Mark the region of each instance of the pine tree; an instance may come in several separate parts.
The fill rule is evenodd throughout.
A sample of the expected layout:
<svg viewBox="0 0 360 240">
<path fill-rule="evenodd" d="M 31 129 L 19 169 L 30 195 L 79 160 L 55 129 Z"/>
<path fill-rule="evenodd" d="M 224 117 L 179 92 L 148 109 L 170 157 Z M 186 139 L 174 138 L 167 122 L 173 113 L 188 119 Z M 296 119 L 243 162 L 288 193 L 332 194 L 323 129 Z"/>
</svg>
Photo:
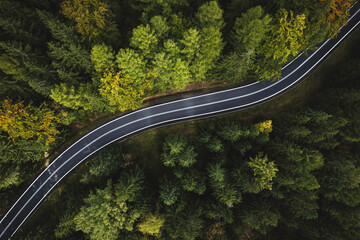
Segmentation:
<svg viewBox="0 0 360 240">
<path fill-rule="evenodd" d="M 278 222 L 280 218 L 280 214 L 277 209 L 276 209 L 270 204 L 263 200 L 258 201 L 253 201 L 247 204 L 245 208 L 243 208 L 240 214 L 242 223 L 249 227 L 251 229 L 258 231 L 263 234 L 266 234 L 270 227 L 274 227 L 278 225 Z"/>
<path fill-rule="evenodd" d="M 177 200 L 180 194 L 178 186 L 170 180 L 168 178 L 164 177 L 161 182 L 160 187 L 160 198 L 164 203 L 166 205 L 170 205 L 174 204 Z"/>
<path fill-rule="evenodd" d="M 266 154 L 264 157 L 263 153 L 260 152 L 253 158 L 250 157 L 250 161 L 246 163 L 252 170 L 255 177 L 255 182 L 259 187 L 260 190 L 267 189 L 272 190 L 272 183 L 273 185 L 272 179 L 276 176 L 276 172 L 280 171 L 276 168 L 276 167 L 273 161 L 268 161 L 268 158 Z"/>
<path fill-rule="evenodd" d="M 143 179 L 143 174 L 137 167 L 135 170 L 129 173 L 121 173 L 119 182 L 115 185 L 109 180 L 106 189 L 97 189 L 95 193 L 91 193 L 85 200 L 85 205 L 81 207 L 80 212 L 75 216 L 74 221 L 76 225 L 76 230 L 89 234 L 90 239 L 117 239 L 117 238 L 121 230 L 133 231 L 135 222 L 143 215 L 145 209 L 142 205 L 136 202 L 142 191 Z"/>
<path fill-rule="evenodd" d="M 102 176 L 106 177 L 110 176 L 118 171 L 121 166 L 125 161 L 125 159 L 127 159 L 131 158 L 131 154 L 123 154 L 121 153 L 121 149 L 114 147 L 110 147 L 112 148 L 106 148 L 99 152 L 99 154 L 94 157 L 90 162 L 89 172 L 91 175 L 98 176 Z"/>
<path fill-rule="evenodd" d="M 171 134 L 167 136 L 163 145 L 163 150 L 162 157 L 164 165 L 169 167 L 173 167 L 178 166 L 186 168 L 191 167 L 196 161 L 197 154 L 194 150 L 194 147 L 189 144 L 185 137 L 179 135 Z"/>
<path fill-rule="evenodd" d="M 77 89 L 73 86 L 65 83 L 59 84 L 61 85 L 56 85 L 54 89 L 51 90 L 51 94 L 50 96 L 53 100 L 66 107 L 77 110 L 77 109 L 82 108 L 85 110 L 88 110 L 98 112 L 102 112 L 108 109 L 107 104 L 95 91 L 90 84 L 80 84 Z"/>
</svg>

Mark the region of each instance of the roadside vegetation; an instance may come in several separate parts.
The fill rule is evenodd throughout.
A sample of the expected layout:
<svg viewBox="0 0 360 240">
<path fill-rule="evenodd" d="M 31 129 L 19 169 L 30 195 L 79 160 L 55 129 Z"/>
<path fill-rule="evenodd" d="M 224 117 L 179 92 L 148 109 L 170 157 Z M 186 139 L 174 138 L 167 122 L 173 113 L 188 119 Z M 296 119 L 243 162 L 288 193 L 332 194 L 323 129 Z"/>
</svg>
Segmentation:
<svg viewBox="0 0 360 240">
<path fill-rule="evenodd" d="M 56 196 L 63 204 L 64 211 L 51 218 L 58 223 L 55 227 L 53 222 L 41 226 L 28 235 L 30 239 L 36 238 L 81 239 L 86 236 L 92 239 L 283 239 L 358 239 L 360 235 L 358 220 L 360 208 L 359 196 L 360 186 L 359 174 L 360 124 L 358 70 L 347 82 L 351 87 L 332 88 L 322 92 L 314 98 L 312 104 L 304 106 L 295 111 L 287 111 L 272 120 L 246 121 L 231 119 L 214 120 L 198 126 L 195 132 L 186 136 L 177 134 L 168 134 L 163 141 L 158 161 L 162 166 L 162 172 L 154 177 L 148 174 L 143 165 L 146 159 L 133 159 L 133 153 L 124 151 L 117 145 L 105 149 L 88 163 L 87 170 L 82 173 L 81 187 L 74 196 L 70 188 Z M 90 192 L 82 195 L 85 189 Z M 357 57 L 357 67 L 360 62 Z"/>
<path fill-rule="evenodd" d="M 206 1 L 180 0 L 152 1 L 146 0 L 126 1 L 81 0 L 13 1 L 3 0 L 0 4 L 0 77 L 0 215 L 4 214 L 18 194 L 47 163 L 58 149 L 91 120 L 139 108 L 147 97 L 180 91 L 192 84 L 204 82 L 224 82 L 231 85 L 257 80 L 278 80 L 281 67 L 300 52 L 311 49 L 326 38 L 335 37 L 339 28 L 345 24 L 353 0 L 261 1 Z M 326 91 L 309 102 L 297 106 L 301 109 L 296 113 L 287 110 L 284 115 L 267 117 L 265 112 L 252 113 L 259 119 L 240 121 L 237 117 L 205 122 L 185 131 L 184 135 L 163 133 L 158 144 L 142 138 L 144 149 L 139 150 L 128 142 L 105 149 L 80 169 L 71 179 L 79 184 L 62 185 L 48 200 L 49 221 L 17 235 L 19 239 L 219 239 L 246 239 L 283 234 L 317 238 L 330 228 L 329 239 L 355 239 L 359 237 L 358 226 L 352 225 L 357 219 L 358 166 L 359 118 L 357 107 L 358 98 L 359 59 L 353 56 L 333 73 L 333 90 Z M 337 81 L 351 83 L 348 87 L 335 85 Z M 272 150 L 282 144 L 285 152 Z M 331 219 L 326 225 L 321 225 L 325 219 Z M 324 226 L 315 231 L 312 226 Z"/>
<path fill-rule="evenodd" d="M 359 198 L 360 134 L 359 89 L 360 65 L 358 40 L 360 35 L 358 29 L 330 58 L 297 88 L 268 103 L 265 109 L 261 106 L 222 117 L 175 125 L 150 131 L 125 142 L 116 143 L 103 150 L 95 157 L 82 166 L 56 190 L 18 234 L 15 239 L 272 239 L 358 239 L 360 235 L 358 220 L 360 205 Z M 276 109 L 270 115 L 267 109 Z M 285 104 L 279 106 L 279 100 Z M 316 88 L 310 83 L 316 83 Z"/>
</svg>

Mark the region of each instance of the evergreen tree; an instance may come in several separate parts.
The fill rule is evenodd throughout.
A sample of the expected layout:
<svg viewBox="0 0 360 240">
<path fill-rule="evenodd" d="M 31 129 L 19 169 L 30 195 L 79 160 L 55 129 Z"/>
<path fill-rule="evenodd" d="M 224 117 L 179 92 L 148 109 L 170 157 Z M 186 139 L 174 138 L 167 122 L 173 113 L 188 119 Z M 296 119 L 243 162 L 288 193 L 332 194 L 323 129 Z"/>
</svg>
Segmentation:
<svg viewBox="0 0 360 240">
<path fill-rule="evenodd" d="M 99 96 L 91 86 L 90 84 L 80 84 L 76 90 L 75 86 L 64 83 L 60 84 L 61 85 L 56 85 L 54 89 L 51 90 L 51 94 L 50 96 L 53 100 L 66 107 L 77 110 L 77 109 L 82 108 L 85 110 L 88 110 L 98 112 L 102 112 L 108 108 L 106 101 Z"/>
<path fill-rule="evenodd" d="M 278 225 L 278 222 L 280 218 L 280 215 L 277 209 L 272 206 L 272 205 L 265 201 L 253 201 L 247 205 L 240 214 L 241 222 L 247 226 L 251 229 L 258 231 L 263 234 L 266 234 L 270 227 L 274 227 Z"/>
<path fill-rule="evenodd" d="M 135 170 L 129 173 L 122 173 L 119 182 L 113 186 L 112 181 L 108 181 L 107 187 L 102 190 L 97 188 L 96 193 L 91 193 L 85 200 L 85 205 L 81 209 L 74 219 L 76 226 L 76 230 L 89 234 L 90 239 L 117 239 L 117 238 L 121 230 L 133 231 L 134 223 L 141 217 L 145 210 L 143 206 L 135 202 L 140 195 L 143 187 L 143 174 L 137 167 Z"/>
<path fill-rule="evenodd" d="M 254 174 L 255 178 L 255 182 L 258 187 L 260 190 L 267 189 L 271 190 L 272 188 L 272 179 L 276 176 L 276 172 L 278 172 L 278 170 L 275 165 L 273 161 L 268 161 L 268 158 L 266 154 L 264 157 L 263 153 L 259 153 L 253 158 L 250 157 L 250 161 L 246 163 L 252 170 Z"/>
<path fill-rule="evenodd" d="M 170 205 L 174 204 L 177 200 L 180 194 L 178 186 L 170 180 L 168 178 L 164 177 L 161 182 L 160 186 L 160 190 L 159 195 L 160 193 L 160 198 L 164 203 L 166 205 Z"/>
<path fill-rule="evenodd" d="M 164 165 L 170 167 L 180 166 L 186 168 L 192 166 L 196 161 L 197 154 L 194 150 L 194 147 L 190 145 L 187 141 L 185 137 L 173 134 L 171 134 L 167 136 L 163 145 L 163 150 L 162 157 Z"/>
<path fill-rule="evenodd" d="M 106 177 L 110 176 L 118 171 L 122 164 L 126 161 L 128 161 L 131 156 L 130 154 L 123 154 L 121 153 L 121 149 L 114 147 L 110 147 L 112 148 L 106 148 L 103 150 L 91 160 L 90 164 L 89 173 L 95 176 L 102 176 Z"/>
</svg>

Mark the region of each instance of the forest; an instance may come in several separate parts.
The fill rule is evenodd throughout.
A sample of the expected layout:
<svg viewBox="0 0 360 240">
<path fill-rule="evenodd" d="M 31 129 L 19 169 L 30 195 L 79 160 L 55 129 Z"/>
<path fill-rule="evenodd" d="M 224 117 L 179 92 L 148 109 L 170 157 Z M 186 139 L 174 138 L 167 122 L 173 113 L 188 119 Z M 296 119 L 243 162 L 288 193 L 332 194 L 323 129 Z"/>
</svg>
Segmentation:
<svg viewBox="0 0 360 240">
<path fill-rule="evenodd" d="M 35 176 L 76 132 L 91 119 L 109 116 L 141 107 L 145 99 L 152 96 L 177 92 L 197 83 L 225 82 L 229 86 L 236 86 L 253 81 L 275 81 L 279 79 L 281 68 L 300 53 L 316 49 L 317 44 L 328 38 L 336 37 L 340 27 L 345 25 L 349 15 L 347 10 L 355 0 L 220 0 L 216 1 L 198 0 L 28 0 L 0 0 L 0 216 L 8 209 L 16 193 Z M 255 121 L 215 120 L 207 125 L 199 125 L 197 133 L 189 136 L 170 134 L 164 139 L 161 157 L 162 167 L 160 176 L 149 176 L 143 166 L 134 160 L 131 153 L 115 146 L 106 148 L 87 163 L 80 189 L 68 189 L 58 196 L 67 203 L 51 217 L 51 221 L 29 233 L 16 236 L 20 239 L 323 239 L 360 239 L 360 168 L 360 141 L 359 82 L 360 59 L 355 58 L 348 62 L 349 68 L 338 76 L 350 85 L 328 89 L 317 96 L 316 104 L 302 107 L 299 111 L 289 111 L 274 119 L 263 118 Z"/>
<path fill-rule="evenodd" d="M 84 166 L 77 179 L 72 180 L 55 193 L 55 203 L 50 204 L 45 215 L 48 219 L 35 228 L 20 233 L 13 239 L 127 239 L 131 240 L 180 239 L 192 240 L 199 239 L 213 240 L 252 239 L 311 239 L 356 240 L 360 238 L 360 111 L 360 70 L 359 45 L 357 45 L 351 58 L 341 64 L 342 71 L 330 73 L 337 83 L 321 91 L 307 104 L 286 111 L 271 119 L 262 116 L 246 121 L 230 117 L 210 119 L 197 124 L 196 130 L 191 134 L 169 133 L 163 139 L 158 159 L 160 166 L 155 174 L 143 165 L 148 159 L 135 159 L 135 151 L 130 151 L 123 143 L 112 145 L 102 150 Z"/>
</svg>

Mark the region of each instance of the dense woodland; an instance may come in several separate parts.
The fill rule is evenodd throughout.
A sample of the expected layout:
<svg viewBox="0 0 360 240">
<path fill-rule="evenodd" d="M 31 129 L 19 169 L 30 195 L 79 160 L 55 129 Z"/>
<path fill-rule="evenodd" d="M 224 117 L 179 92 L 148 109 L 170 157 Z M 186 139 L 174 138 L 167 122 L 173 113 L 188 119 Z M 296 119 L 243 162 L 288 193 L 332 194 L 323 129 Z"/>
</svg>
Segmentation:
<svg viewBox="0 0 360 240">
<path fill-rule="evenodd" d="M 251 121 L 242 121 L 231 118 L 209 120 L 197 125 L 197 129 L 192 135 L 169 134 L 163 140 L 160 157 L 161 173 L 154 176 L 144 167 L 138 159 L 134 159 L 134 152 L 128 152 L 123 145 L 113 145 L 103 150 L 87 163 L 81 174 L 80 181 L 70 183 L 57 192 L 57 205 L 48 209 L 46 221 L 42 220 L 40 225 L 29 232 L 19 233 L 15 239 L 95 239 L 182 239 L 230 240 L 237 239 L 307 239 L 356 240 L 360 238 L 360 111 L 360 59 L 358 54 L 354 53 L 353 57 L 342 63 L 340 72 L 334 72 L 333 78 L 337 79 L 338 84 L 323 90 L 306 105 L 287 111 L 272 119 L 259 117 Z M 353 52 L 360 51 L 359 45 Z"/>
<path fill-rule="evenodd" d="M 6 210 L 14 192 L 44 165 L 45 159 L 68 140 L 76 124 L 86 124 L 89 118 L 140 108 L 144 98 L 161 93 L 178 91 L 193 83 L 222 81 L 238 85 L 249 80 L 278 80 L 282 66 L 301 52 L 315 49 L 317 44 L 327 38 L 335 37 L 348 18 L 347 10 L 355 0 L 221 0 L 217 1 L 193 0 L 28 0 L 0 0 L 0 181 L 1 215 Z M 75 189 L 60 196 L 66 202 L 65 211 L 54 214 L 52 223 L 40 227 L 29 234 L 28 239 L 255 239 L 279 239 L 283 236 L 302 239 L 359 239 L 360 201 L 359 143 L 360 139 L 359 111 L 355 106 L 360 104 L 359 85 L 353 82 L 352 88 L 331 89 L 319 96 L 318 105 L 287 113 L 277 119 L 264 119 L 251 123 L 230 120 L 203 126 L 195 136 L 169 135 L 164 141 L 162 158 L 164 174 L 155 179 L 149 179 L 142 167 L 131 159 L 131 154 L 116 148 L 106 149 L 89 162 L 88 172 L 82 179 L 83 189 Z M 359 79 L 360 60 L 355 58 L 351 69 L 353 74 L 348 78 Z"/>
</svg>

